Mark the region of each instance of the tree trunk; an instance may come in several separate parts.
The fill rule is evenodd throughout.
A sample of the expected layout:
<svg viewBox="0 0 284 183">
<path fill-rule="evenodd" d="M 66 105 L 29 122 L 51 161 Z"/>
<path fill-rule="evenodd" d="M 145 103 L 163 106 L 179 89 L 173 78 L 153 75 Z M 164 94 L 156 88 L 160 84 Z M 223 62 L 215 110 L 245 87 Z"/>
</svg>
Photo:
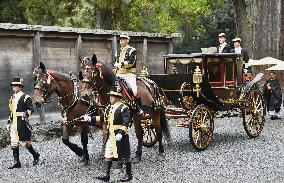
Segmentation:
<svg viewBox="0 0 284 183">
<path fill-rule="evenodd" d="M 247 8 L 245 0 L 233 0 L 234 14 L 236 25 L 237 34 L 236 37 L 240 37 L 242 40 L 242 47 L 248 49 L 248 50 L 250 54 L 250 58 L 251 58 L 252 50 L 252 31 L 250 28 L 250 27 L 247 15 L 246 6 Z"/>
<path fill-rule="evenodd" d="M 283 6 L 281 6 L 283 0 L 255 0 L 254 5 L 255 3 L 255 12 L 253 22 L 254 22 L 253 47 L 254 59 L 260 59 L 268 56 L 280 59 L 283 59 L 282 50 L 283 48 L 281 44 L 281 36 L 281 31 L 283 26 L 281 13 L 283 12 Z"/>
</svg>

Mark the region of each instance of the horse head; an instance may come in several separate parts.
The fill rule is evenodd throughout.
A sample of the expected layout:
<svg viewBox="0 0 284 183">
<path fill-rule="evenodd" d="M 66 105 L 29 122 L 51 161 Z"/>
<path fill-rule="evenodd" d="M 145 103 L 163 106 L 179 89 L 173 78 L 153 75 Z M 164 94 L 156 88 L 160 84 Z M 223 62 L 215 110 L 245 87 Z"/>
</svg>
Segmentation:
<svg viewBox="0 0 284 183">
<path fill-rule="evenodd" d="M 53 78 L 50 72 L 46 70 L 45 65 L 41 62 L 40 61 L 40 66 L 35 68 L 33 72 L 34 82 L 34 95 L 35 105 L 40 108 L 43 107 L 44 103 L 46 103 L 51 94 L 55 91 L 56 87 L 55 83 L 53 82 Z"/>
<path fill-rule="evenodd" d="M 92 59 L 90 59 L 87 57 L 86 57 L 83 59 L 81 59 L 81 70 L 79 74 L 79 79 L 82 80 L 82 85 L 81 96 L 86 96 L 86 95 L 90 97 L 92 90 L 95 90 L 101 87 L 103 82 L 102 63 L 97 61 L 97 58 L 95 54 L 93 54 Z"/>
</svg>

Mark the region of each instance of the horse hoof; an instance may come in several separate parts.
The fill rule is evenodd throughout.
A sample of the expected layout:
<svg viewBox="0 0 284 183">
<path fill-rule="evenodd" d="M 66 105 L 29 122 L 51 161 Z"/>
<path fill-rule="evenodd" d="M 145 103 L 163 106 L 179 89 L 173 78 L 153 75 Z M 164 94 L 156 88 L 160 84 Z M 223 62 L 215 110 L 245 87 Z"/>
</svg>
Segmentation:
<svg viewBox="0 0 284 183">
<path fill-rule="evenodd" d="M 157 161 L 161 161 L 165 160 L 165 155 L 161 153 L 159 154 L 157 159 L 159 160 Z"/>
<path fill-rule="evenodd" d="M 141 157 L 137 156 L 136 156 L 132 159 L 132 163 L 135 164 L 139 163 L 141 161 Z"/>
</svg>

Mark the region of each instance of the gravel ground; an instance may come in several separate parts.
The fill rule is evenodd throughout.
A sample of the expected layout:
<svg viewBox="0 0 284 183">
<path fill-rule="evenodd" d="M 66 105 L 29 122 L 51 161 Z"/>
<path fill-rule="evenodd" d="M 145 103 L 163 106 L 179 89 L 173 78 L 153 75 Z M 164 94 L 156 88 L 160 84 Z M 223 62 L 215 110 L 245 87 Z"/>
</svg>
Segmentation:
<svg viewBox="0 0 284 183">
<path fill-rule="evenodd" d="M 284 120 L 266 121 L 265 127 L 259 138 L 253 139 L 249 139 L 243 128 L 241 118 L 220 118 L 215 120 L 215 124 L 214 139 L 206 150 L 201 152 L 196 152 L 190 144 L 188 136 L 188 129 L 178 128 L 171 127 L 171 132 L 174 143 L 165 145 L 165 160 L 157 162 L 157 158 L 158 150 L 157 146 L 150 148 L 143 148 L 144 152 L 142 162 L 133 166 L 134 179 L 130 182 L 214 182 L 218 183 L 223 182 L 284 182 L 284 148 L 283 144 L 284 138 Z M 20 156 L 23 168 L 14 170 L 8 170 L 7 167 L 13 163 L 12 158 L 12 152 L 9 147 L 0 150 L 0 159 L 1 163 L 0 170 L 0 182 L 25 182 L 34 183 L 45 182 L 68 183 L 98 182 L 94 177 L 98 175 L 101 171 L 101 163 L 96 163 L 95 158 L 99 156 L 101 141 L 100 131 L 98 131 L 93 134 L 96 139 L 89 141 L 89 146 L 91 162 L 90 166 L 84 167 L 80 164 L 80 160 L 66 147 L 62 144 L 61 139 L 56 139 L 39 143 L 34 143 L 34 147 L 41 153 L 40 162 L 37 166 L 32 166 L 32 157 L 27 151 L 22 148 L 20 150 Z M 117 182 L 124 174 L 117 169 L 112 171 L 111 178 L 111 182 Z M 132 130 L 130 133 L 131 137 L 132 151 L 134 155 L 136 141 Z M 79 137 L 72 137 L 71 141 L 79 143 Z"/>
</svg>

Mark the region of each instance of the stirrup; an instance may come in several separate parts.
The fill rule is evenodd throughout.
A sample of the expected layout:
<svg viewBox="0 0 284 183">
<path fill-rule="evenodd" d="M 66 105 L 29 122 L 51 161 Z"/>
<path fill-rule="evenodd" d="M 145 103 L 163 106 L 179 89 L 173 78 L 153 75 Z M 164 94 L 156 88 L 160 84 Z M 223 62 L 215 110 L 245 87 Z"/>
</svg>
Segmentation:
<svg viewBox="0 0 284 183">
<path fill-rule="evenodd" d="M 140 107 L 138 112 L 139 114 L 140 115 L 144 115 L 144 112 Z"/>
</svg>

